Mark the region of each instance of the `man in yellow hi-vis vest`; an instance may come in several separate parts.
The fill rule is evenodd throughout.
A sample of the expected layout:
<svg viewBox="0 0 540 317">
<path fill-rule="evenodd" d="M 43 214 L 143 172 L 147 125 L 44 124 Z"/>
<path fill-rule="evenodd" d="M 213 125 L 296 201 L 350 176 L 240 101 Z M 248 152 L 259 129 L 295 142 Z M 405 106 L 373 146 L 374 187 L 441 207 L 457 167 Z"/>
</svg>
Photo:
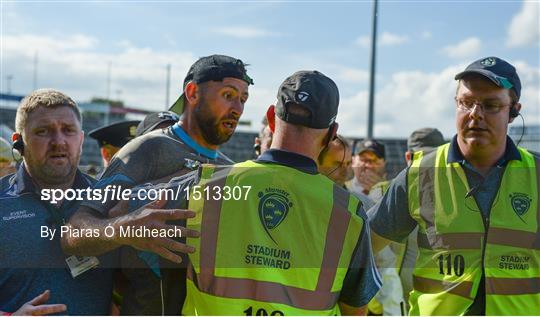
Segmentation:
<svg viewBox="0 0 540 317">
<path fill-rule="evenodd" d="M 441 146 L 431 153 L 415 152 L 412 165 L 401 173 L 392 183 L 386 195 L 370 212 L 374 249 L 378 249 L 390 240 L 401 241 L 418 225 L 417 243 L 419 251 L 413 275 L 413 288 L 409 298 L 411 315 L 540 315 L 540 206 L 538 202 L 540 173 L 539 159 L 523 148 L 517 147 L 507 135 L 508 125 L 519 115 L 521 83 L 514 67 L 498 57 L 487 57 L 474 62 L 454 78 L 459 81 L 456 93 L 456 120 L 457 134 L 450 143 Z"/>
<path fill-rule="evenodd" d="M 359 200 L 318 172 L 316 158 L 335 135 L 337 128 L 335 121 L 339 100 L 338 88 L 331 79 L 316 71 L 300 71 L 287 78 L 280 86 L 277 105 L 270 107 L 267 113 L 270 128 L 274 134 L 271 148 L 255 160 L 228 166 L 204 165 L 201 170 L 198 184 L 190 191 L 189 208 L 198 215 L 188 221 L 188 228 L 201 231 L 200 239 L 188 239 L 188 243 L 196 246 L 196 252 L 189 255 L 187 294 L 183 310 L 186 315 L 326 315 L 365 313 L 364 307 L 380 287 L 380 281 L 373 263 L 366 216 Z"/>
</svg>

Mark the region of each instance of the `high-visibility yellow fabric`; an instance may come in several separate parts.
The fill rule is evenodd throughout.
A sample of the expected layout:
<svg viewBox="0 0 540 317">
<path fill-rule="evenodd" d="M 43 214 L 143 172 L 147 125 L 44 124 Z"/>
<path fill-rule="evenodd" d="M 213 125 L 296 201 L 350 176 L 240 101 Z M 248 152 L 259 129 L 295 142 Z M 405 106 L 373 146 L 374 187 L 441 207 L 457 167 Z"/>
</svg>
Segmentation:
<svg viewBox="0 0 540 317">
<path fill-rule="evenodd" d="M 472 195 L 466 195 L 471 191 L 464 171 L 459 163 L 447 163 L 449 143 L 424 156 L 421 152 L 417 154 L 408 173 L 408 188 L 409 212 L 419 225 L 418 242 L 419 252 L 413 277 L 414 288 L 410 296 L 411 315 L 463 315 L 473 302 L 479 287 L 485 287 L 487 315 L 540 315 L 540 261 L 538 187 L 537 161 L 526 149 L 519 148 L 522 160 L 511 160 L 505 169 L 497 195 L 491 208 L 489 219 L 485 220 Z M 484 271 L 485 285 L 479 285 Z M 484 222 L 489 225 L 486 232 Z"/>
<path fill-rule="evenodd" d="M 337 301 L 350 261 L 364 224 L 363 220 L 355 214 L 360 201 L 323 176 L 304 173 L 292 168 L 275 164 L 264 164 L 248 161 L 218 171 L 219 167 L 207 165 L 203 167 L 199 191 L 203 193 L 202 199 L 195 200 L 192 192 L 188 208 L 196 212 L 197 216 L 188 220 L 188 227 L 202 232 L 199 239 L 188 239 L 188 244 L 194 245 L 197 251 L 189 256 L 191 264 L 183 313 L 187 315 L 332 315 L 340 313 Z M 216 193 L 216 188 L 236 188 L 250 185 L 249 193 L 241 198 L 217 201 L 205 195 L 206 191 Z"/>
</svg>

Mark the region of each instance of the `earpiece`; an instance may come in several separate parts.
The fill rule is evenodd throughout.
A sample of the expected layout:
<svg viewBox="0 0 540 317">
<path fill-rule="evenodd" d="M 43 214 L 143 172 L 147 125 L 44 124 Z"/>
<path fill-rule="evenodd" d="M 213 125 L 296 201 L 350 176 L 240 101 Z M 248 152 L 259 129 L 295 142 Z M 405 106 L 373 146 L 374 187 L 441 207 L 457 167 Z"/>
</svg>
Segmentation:
<svg viewBox="0 0 540 317">
<path fill-rule="evenodd" d="M 518 110 L 514 107 L 516 106 L 512 106 L 510 109 L 510 110 L 509 114 L 510 118 L 516 118 L 520 114 Z"/>
<path fill-rule="evenodd" d="M 20 136 L 16 138 L 13 143 L 12 148 L 16 150 L 22 155 L 23 155 L 24 149 L 24 143 L 21 136 L 20 138 Z"/>
<path fill-rule="evenodd" d="M 329 128 L 325 141 L 326 146 L 330 145 L 329 144 L 334 138 L 336 136 L 338 125 L 336 122 L 333 122 L 329 127 Z"/>
</svg>

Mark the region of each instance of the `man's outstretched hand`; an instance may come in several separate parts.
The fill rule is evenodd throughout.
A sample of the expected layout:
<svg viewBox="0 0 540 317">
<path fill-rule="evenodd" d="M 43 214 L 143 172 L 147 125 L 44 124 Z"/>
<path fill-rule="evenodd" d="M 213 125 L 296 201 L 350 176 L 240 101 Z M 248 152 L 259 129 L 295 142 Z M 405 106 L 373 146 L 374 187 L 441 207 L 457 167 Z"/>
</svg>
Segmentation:
<svg viewBox="0 0 540 317">
<path fill-rule="evenodd" d="M 129 227 L 133 229 L 144 227 L 151 230 L 154 229 L 180 229 L 182 237 L 189 237 L 194 238 L 199 237 L 200 233 L 198 231 L 179 226 L 165 223 L 168 221 L 183 220 L 195 217 L 195 212 L 185 209 L 161 209 L 166 205 L 167 200 L 157 200 L 119 218 L 119 225 L 125 228 Z M 119 244 L 128 245 L 140 250 L 153 252 L 166 259 L 178 263 L 182 261 L 181 257 L 173 252 L 187 253 L 191 253 L 195 252 L 195 248 L 168 237 L 131 237 L 120 237 Z M 117 210 L 128 209 L 114 207 L 113 209 L 117 215 Z M 118 204 L 128 204 L 124 200 Z"/>
<path fill-rule="evenodd" d="M 63 304 L 44 304 L 49 300 L 51 291 L 47 290 L 33 299 L 26 303 L 11 315 L 22 316 L 36 316 L 53 314 L 63 312 L 67 310 L 67 306 Z"/>
</svg>

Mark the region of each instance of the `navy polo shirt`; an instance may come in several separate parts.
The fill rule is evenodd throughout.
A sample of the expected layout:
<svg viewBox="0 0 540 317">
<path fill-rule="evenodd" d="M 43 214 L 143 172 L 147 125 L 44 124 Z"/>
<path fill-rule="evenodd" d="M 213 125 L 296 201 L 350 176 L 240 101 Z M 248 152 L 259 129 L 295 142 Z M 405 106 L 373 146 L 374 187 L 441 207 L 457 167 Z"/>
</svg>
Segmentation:
<svg viewBox="0 0 540 317">
<path fill-rule="evenodd" d="M 60 233 L 51 211 L 55 210 L 67 220 L 78 209 L 79 201 L 66 201 L 59 207 L 42 200 L 40 194 L 22 163 L 17 172 L 0 179 L 0 311 L 13 312 L 47 289 L 51 290 L 50 300 L 46 304 L 65 304 L 68 310 L 61 314 L 78 315 L 109 315 L 112 292 L 112 269 L 92 269 L 74 278 L 70 274 L 65 260 L 68 256 L 63 253 L 60 244 Z M 77 170 L 72 189 L 84 189 L 90 186 L 95 180 Z M 110 253 L 99 258 L 102 267 L 112 267 L 115 263 L 115 253 Z M 57 230 L 53 238 L 41 236 L 42 225 Z"/>
</svg>

